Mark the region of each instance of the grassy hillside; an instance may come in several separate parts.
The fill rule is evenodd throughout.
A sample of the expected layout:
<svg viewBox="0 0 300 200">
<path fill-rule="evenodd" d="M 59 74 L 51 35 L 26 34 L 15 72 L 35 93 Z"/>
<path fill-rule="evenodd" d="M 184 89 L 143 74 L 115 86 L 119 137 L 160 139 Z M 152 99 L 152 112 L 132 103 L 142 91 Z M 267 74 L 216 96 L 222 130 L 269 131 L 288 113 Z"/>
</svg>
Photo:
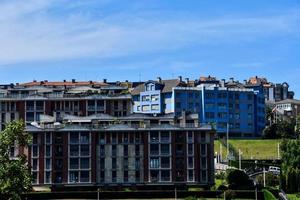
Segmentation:
<svg viewBox="0 0 300 200">
<path fill-rule="evenodd" d="M 233 140 L 229 140 L 229 142 L 236 150 L 240 149 L 242 152 L 242 157 L 245 159 L 276 159 L 278 156 L 278 143 L 280 143 L 280 140 L 264 140 L 260 139 L 246 140 L 235 139 Z M 215 152 L 220 152 L 220 143 L 217 139 L 215 142 Z M 226 149 L 223 145 L 222 150 L 222 154 L 225 159 L 226 152 Z"/>
</svg>

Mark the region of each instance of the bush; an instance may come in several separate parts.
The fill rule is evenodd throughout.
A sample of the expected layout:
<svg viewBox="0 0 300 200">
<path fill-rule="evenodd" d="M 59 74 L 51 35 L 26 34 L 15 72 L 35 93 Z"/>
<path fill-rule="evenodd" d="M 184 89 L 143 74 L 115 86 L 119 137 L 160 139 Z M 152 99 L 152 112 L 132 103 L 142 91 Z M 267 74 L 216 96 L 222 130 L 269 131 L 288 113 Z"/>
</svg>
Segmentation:
<svg viewBox="0 0 300 200">
<path fill-rule="evenodd" d="M 243 171 L 239 170 L 228 170 L 227 176 L 226 179 L 230 189 L 249 189 L 253 188 L 253 181 L 249 179 L 248 175 Z"/>
<path fill-rule="evenodd" d="M 264 195 L 264 199 L 267 200 L 276 200 L 276 199 L 273 194 L 269 191 L 264 189 L 263 191 Z"/>
<path fill-rule="evenodd" d="M 222 197 L 223 198 L 224 198 L 224 194 L 225 192 L 225 199 L 228 200 L 234 199 L 236 196 L 236 195 L 235 191 L 231 190 L 226 190 L 223 194 Z"/>
<path fill-rule="evenodd" d="M 266 186 L 275 187 L 279 185 L 279 178 L 278 176 L 271 173 L 266 173 L 265 176 L 266 182 Z M 259 175 L 257 178 L 257 182 L 261 185 L 263 185 L 263 174 Z"/>
</svg>

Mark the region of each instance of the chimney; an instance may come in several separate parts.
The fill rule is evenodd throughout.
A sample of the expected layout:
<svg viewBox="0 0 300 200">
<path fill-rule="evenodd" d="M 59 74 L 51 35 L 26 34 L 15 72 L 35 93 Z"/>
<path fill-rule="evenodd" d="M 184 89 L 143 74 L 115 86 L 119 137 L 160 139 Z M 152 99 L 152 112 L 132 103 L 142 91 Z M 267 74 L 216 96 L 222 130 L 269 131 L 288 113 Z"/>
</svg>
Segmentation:
<svg viewBox="0 0 300 200">
<path fill-rule="evenodd" d="M 157 77 L 157 80 L 160 84 L 161 82 L 161 77 Z"/>
<path fill-rule="evenodd" d="M 16 83 L 16 86 L 19 86 L 19 83 Z"/>
<path fill-rule="evenodd" d="M 247 85 L 247 80 L 245 79 L 244 81 L 244 85 Z"/>
<path fill-rule="evenodd" d="M 72 79 L 72 83 L 75 83 L 77 81 L 74 79 Z"/>
<path fill-rule="evenodd" d="M 221 79 L 221 87 L 225 87 L 225 79 Z"/>
<path fill-rule="evenodd" d="M 103 79 L 103 83 L 107 83 L 107 79 Z"/>
<path fill-rule="evenodd" d="M 230 80 L 231 83 L 234 82 L 234 78 L 231 77 Z"/>
<path fill-rule="evenodd" d="M 189 78 L 185 78 L 186 82 L 186 84 L 189 84 Z"/>
<path fill-rule="evenodd" d="M 182 76 L 178 76 L 178 79 L 181 83 L 182 81 Z"/>
</svg>

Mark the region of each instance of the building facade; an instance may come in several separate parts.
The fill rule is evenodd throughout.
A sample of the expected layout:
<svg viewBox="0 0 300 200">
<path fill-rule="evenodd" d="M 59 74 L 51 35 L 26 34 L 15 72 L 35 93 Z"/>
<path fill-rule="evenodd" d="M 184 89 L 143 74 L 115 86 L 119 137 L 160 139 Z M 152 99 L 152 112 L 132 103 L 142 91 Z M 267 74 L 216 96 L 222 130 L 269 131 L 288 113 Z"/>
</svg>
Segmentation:
<svg viewBox="0 0 300 200">
<path fill-rule="evenodd" d="M 35 185 L 106 185 L 125 184 L 152 185 L 181 183 L 208 186 L 214 183 L 213 143 L 214 133 L 210 126 L 200 126 L 195 119 L 193 124 L 185 123 L 182 118 L 178 121 L 172 116 L 164 116 L 156 117 L 144 115 L 130 115 L 126 117 L 115 118 L 104 114 L 100 114 L 96 116 L 84 117 L 67 116 L 63 119 L 64 123 L 57 125 L 50 123 L 43 123 L 27 126 L 27 131 L 33 135 L 33 144 L 29 148 L 29 163 L 31 167 Z"/>
<path fill-rule="evenodd" d="M 231 79 L 228 83 L 225 80 L 217 81 L 214 77 L 202 78 L 198 81 L 194 81 L 193 84 L 188 80 L 184 82 L 181 77 L 177 80 L 167 80 L 149 81 L 139 86 L 132 92 L 134 105 L 132 110 L 137 113 L 145 113 L 162 114 L 174 113 L 178 118 L 183 111 L 190 113 L 195 113 L 199 115 L 199 123 L 209 123 L 214 124 L 218 134 L 222 136 L 229 130 L 230 136 L 239 137 L 255 137 L 260 136 L 265 126 L 265 103 L 263 89 L 263 85 L 242 84 Z M 160 98 L 155 99 L 155 95 Z"/>
<path fill-rule="evenodd" d="M 22 119 L 26 124 L 26 131 L 33 135 L 33 143 L 24 151 L 28 157 L 28 161 L 33 177 L 33 185 L 38 186 L 65 186 L 130 185 L 171 185 L 178 184 L 210 186 L 214 184 L 213 142 L 214 132 L 211 127 L 200 124 L 198 115 L 185 113 L 180 116 L 176 116 L 171 112 L 167 114 L 160 114 L 161 109 L 166 109 L 163 105 L 168 94 L 154 91 L 162 89 L 162 85 L 149 84 L 150 97 L 153 103 L 147 105 L 152 109 L 145 110 L 147 114 L 132 114 L 132 97 L 127 87 L 120 84 L 109 84 L 105 81 L 101 82 L 77 82 L 73 80 L 60 82 L 36 81 L 24 84 L 10 85 L 0 90 L 0 112 L 1 130 L 5 129 L 5 124 L 13 120 Z M 17 147 L 10 147 L 11 157 L 15 156 L 19 153 Z M 142 103 L 142 107 L 146 105 Z"/>
</svg>

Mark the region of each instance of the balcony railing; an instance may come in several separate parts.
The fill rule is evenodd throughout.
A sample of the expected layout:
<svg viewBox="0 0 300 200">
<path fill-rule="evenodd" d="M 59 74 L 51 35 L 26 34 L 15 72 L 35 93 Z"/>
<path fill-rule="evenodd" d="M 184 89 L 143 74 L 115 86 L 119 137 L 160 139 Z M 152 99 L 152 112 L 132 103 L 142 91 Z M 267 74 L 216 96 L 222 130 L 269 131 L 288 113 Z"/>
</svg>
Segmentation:
<svg viewBox="0 0 300 200">
<path fill-rule="evenodd" d="M 62 123 L 63 124 L 42 124 L 39 126 L 43 129 L 56 129 L 65 128 L 73 130 L 77 130 L 78 128 L 95 129 L 101 129 L 114 128 L 110 126 L 117 125 L 123 125 L 121 124 L 83 124 L 79 125 L 73 124 L 66 124 Z M 143 130 L 146 129 L 156 129 L 183 128 L 200 128 L 204 125 L 200 124 L 196 124 L 192 123 L 194 124 L 172 124 L 169 126 L 165 126 L 165 124 L 161 125 L 149 125 L 143 124 L 139 125 L 135 124 L 131 125 L 129 124 L 125 124 L 130 128 Z M 157 141 L 151 140 L 152 143 L 155 143 L 159 141 L 157 137 Z M 162 142 L 167 142 L 167 140 L 163 140 Z M 170 141 L 169 139 L 168 143 Z"/>
</svg>

